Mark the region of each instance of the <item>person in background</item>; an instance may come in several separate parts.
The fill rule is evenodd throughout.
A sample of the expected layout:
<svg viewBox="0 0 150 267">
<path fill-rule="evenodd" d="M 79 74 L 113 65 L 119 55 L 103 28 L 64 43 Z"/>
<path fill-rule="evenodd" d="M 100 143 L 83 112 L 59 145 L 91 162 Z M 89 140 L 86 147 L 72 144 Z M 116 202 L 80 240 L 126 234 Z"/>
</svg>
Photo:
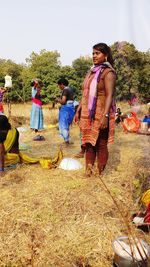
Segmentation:
<svg viewBox="0 0 150 267">
<path fill-rule="evenodd" d="M 80 125 L 82 137 L 82 143 L 86 145 L 85 159 L 86 165 L 86 176 L 92 176 L 93 166 L 97 156 L 97 163 L 99 174 L 102 173 L 107 163 L 108 157 L 108 143 L 112 143 L 114 140 L 115 116 L 116 109 L 115 104 L 114 97 L 116 78 L 116 74 L 113 68 L 113 61 L 110 47 L 104 43 L 100 43 L 93 46 L 93 61 L 94 65 L 91 69 L 87 74 L 83 83 L 82 98 L 80 108 L 76 114 L 76 120 L 78 120 L 80 111 L 81 112 Z"/>
<path fill-rule="evenodd" d="M 145 116 L 144 115 L 143 122 L 147 122 L 148 124 L 148 129 L 150 129 L 150 106 L 147 113 Z"/>
<path fill-rule="evenodd" d="M 0 113 L 4 113 L 3 102 L 4 93 L 5 93 L 7 89 L 2 87 L 0 87 Z"/>
<path fill-rule="evenodd" d="M 70 135 L 69 128 L 73 120 L 75 112 L 74 101 L 74 93 L 72 89 L 67 85 L 69 85 L 68 80 L 64 78 L 60 78 L 57 83 L 59 88 L 61 89 L 62 93 L 60 98 L 56 99 L 57 102 L 61 104 L 61 108 L 59 110 L 59 116 L 58 120 L 59 124 L 59 131 L 64 140 L 66 145 L 68 145 L 70 141 Z"/>
<path fill-rule="evenodd" d="M 32 106 L 30 120 L 30 128 L 34 130 L 37 135 L 35 136 L 33 140 L 37 141 L 40 140 L 44 140 L 44 137 L 38 134 L 38 131 L 43 129 L 43 116 L 41 94 L 41 87 L 39 82 L 36 78 L 35 80 L 31 82 L 32 90 Z"/>
<path fill-rule="evenodd" d="M 17 129 L 16 128 L 12 128 L 9 122 L 7 117 L 4 115 L 0 115 L 0 173 L 4 172 L 4 156 L 6 152 L 12 153 L 19 154 L 19 133 Z M 7 146 L 7 151 L 6 149 Z"/>
<path fill-rule="evenodd" d="M 122 113 L 120 108 L 117 108 L 116 115 L 115 113 L 116 119 L 115 117 L 115 122 L 117 125 L 122 121 L 121 117 Z"/>
</svg>

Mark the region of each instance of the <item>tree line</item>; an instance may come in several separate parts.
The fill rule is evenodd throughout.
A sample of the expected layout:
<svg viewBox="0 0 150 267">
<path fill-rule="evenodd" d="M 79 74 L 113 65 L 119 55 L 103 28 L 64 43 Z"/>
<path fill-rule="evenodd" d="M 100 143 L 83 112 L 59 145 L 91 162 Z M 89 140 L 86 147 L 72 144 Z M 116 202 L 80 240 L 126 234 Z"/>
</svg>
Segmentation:
<svg viewBox="0 0 150 267">
<path fill-rule="evenodd" d="M 60 55 L 58 51 L 48 51 L 44 49 L 38 53 L 32 52 L 30 56 L 26 60 L 26 64 L 17 64 L 11 60 L 0 59 L 0 86 L 4 86 L 4 78 L 6 74 L 12 76 L 13 88 L 7 92 L 6 96 L 7 100 L 14 102 L 26 102 L 31 100 L 31 79 L 38 78 L 42 83 L 42 90 L 43 102 L 46 103 L 54 102 L 56 98 L 61 94 L 57 86 L 57 80 L 62 77 L 67 78 L 71 87 L 74 89 L 76 100 L 80 100 L 82 89 L 82 82 L 87 72 L 92 65 L 92 57 L 88 56 L 83 56 L 78 58 L 73 61 L 71 66 L 62 66 L 60 62 Z M 127 42 L 116 42 L 111 46 L 114 62 L 114 67 L 117 73 L 116 96 L 117 101 L 129 101 L 134 94 L 139 98 L 141 102 L 145 102 L 149 101 L 150 93 L 150 50 L 143 52 L 137 50 L 134 45 Z"/>
</svg>

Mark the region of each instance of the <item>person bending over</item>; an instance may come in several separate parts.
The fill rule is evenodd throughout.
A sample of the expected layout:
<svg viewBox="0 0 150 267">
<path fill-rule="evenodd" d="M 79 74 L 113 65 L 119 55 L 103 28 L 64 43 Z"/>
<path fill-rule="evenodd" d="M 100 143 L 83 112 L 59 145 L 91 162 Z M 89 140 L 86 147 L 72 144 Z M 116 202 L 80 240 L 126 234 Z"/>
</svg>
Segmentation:
<svg viewBox="0 0 150 267">
<path fill-rule="evenodd" d="M 17 129 L 16 128 L 12 128 L 9 122 L 7 117 L 4 115 L 0 115 L 0 172 L 1 174 L 4 170 L 4 159 L 5 153 L 9 152 L 10 153 L 19 154 L 19 133 Z"/>
<path fill-rule="evenodd" d="M 64 140 L 66 145 L 68 145 L 70 141 L 70 133 L 69 129 L 74 117 L 75 112 L 74 101 L 74 93 L 72 89 L 67 85 L 69 84 L 67 79 L 63 78 L 60 78 L 57 83 L 62 92 L 61 97 L 56 100 L 57 102 L 61 104 L 61 108 L 59 110 L 59 116 L 58 120 L 59 124 L 59 131 Z"/>
</svg>

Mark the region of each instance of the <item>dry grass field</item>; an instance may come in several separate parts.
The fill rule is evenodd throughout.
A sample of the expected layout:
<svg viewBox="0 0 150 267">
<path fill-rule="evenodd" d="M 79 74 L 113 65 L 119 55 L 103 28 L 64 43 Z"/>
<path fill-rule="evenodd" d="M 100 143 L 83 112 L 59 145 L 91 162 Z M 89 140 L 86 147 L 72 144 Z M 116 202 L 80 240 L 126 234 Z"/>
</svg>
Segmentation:
<svg viewBox="0 0 150 267">
<path fill-rule="evenodd" d="M 140 209 L 140 199 L 142 191 L 146 189 L 146 181 L 149 177 L 149 136 L 133 134 L 124 134 L 120 125 L 116 129 L 116 135 L 115 144 L 109 147 L 110 154 L 108 164 L 103 176 L 99 177 L 96 171 L 92 178 L 84 177 L 84 159 L 79 159 L 83 167 L 80 171 L 65 171 L 58 168 L 54 169 L 42 169 L 40 165 L 18 165 L 16 169 L 9 169 L 0 180 L 0 266 L 7 267 L 106 267 L 112 266 L 113 255 L 112 240 L 117 237 L 132 234 L 142 238 L 150 244 L 150 237 L 146 234 L 136 228 L 131 222 L 131 215 Z M 12 123 L 16 126 L 25 127 L 29 130 L 25 132 L 20 132 L 20 143 L 28 145 L 28 154 L 36 156 L 53 156 L 62 143 L 57 129 L 46 129 L 42 131 L 45 141 L 38 142 L 32 141 L 33 134 L 29 128 L 29 119 L 31 104 L 19 105 L 12 105 Z M 62 147 L 64 157 L 73 157 L 80 150 L 79 131 L 78 126 L 72 124 L 71 131 L 72 143 L 68 148 Z M 58 110 L 50 110 L 44 106 L 44 111 L 45 125 L 52 123 L 56 123 Z M 128 108 L 123 106 L 124 110 Z M 143 107 L 143 113 L 146 107 Z"/>
</svg>

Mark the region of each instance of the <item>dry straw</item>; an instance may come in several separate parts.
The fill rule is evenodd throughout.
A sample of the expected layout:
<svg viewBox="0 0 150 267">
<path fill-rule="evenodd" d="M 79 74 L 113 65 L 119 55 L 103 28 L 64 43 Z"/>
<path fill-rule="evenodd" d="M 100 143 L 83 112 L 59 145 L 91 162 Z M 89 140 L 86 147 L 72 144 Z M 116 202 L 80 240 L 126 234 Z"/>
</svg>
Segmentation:
<svg viewBox="0 0 150 267">
<path fill-rule="evenodd" d="M 135 188 L 132 181 L 141 177 L 140 173 L 147 173 L 147 167 L 145 164 L 145 152 L 148 146 L 148 139 L 143 136 L 129 134 L 127 135 L 123 134 L 122 130 L 119 126 L 116 130 L 116 138 L 115 145 L 109 148 L 110 152 L 109 162 L 103 176 L 99 178 L 96 174 L 89 178 L 85 178 L 84 173 L 84 168 L 78 171 L 72 171 L 68 172 L 56 168 L 49 170 L 43 169 L 38 165 L 20 165 L 15 169 L 7 172 L 4 177 L 0 178 L 0 266 L 19 267 L 101 267 L 111 267 L 114 254 L 111 243 L 113 238 L 124 235 L 129 235 L 129 238 L 141 238 L 150 243 L 149 236 L 134 228 L 129 219 L 130 215 L 138 209 L 137 203 L 133 197 L 132 193 Z M 29 146 L 28 153 L 34 156 L 52 156 L 56 150 L 62 143 L 57 129 L 45 129 L 42 133 L 46 140 L 42 142 L 33 142 L 32 139 L 34 135 L 30 130 L 20 133 L 20 142 L 27 144 Z M 65 157 L 72 157 L 80 150 L 79 129 L 76 125 L 72 125 L 71 130 L 71 135 L 73 143 L 69 148 L 62 146 Z M 21 126 L 29 127 L 30 104 L 25 106 L 24 113 L 21 105 L 13 106 L 12 112 L 12 116 L 25 116 L 27 119 L 27 123 Z M 44 107 L 47 122 L 51 123 L 50 119 L 51 115 L 57 118 L 57 110 L 55 116 L 48 107 Z M 84 159 L 79 159 L 82 164 L 84 165 Z"/>
</svg>

